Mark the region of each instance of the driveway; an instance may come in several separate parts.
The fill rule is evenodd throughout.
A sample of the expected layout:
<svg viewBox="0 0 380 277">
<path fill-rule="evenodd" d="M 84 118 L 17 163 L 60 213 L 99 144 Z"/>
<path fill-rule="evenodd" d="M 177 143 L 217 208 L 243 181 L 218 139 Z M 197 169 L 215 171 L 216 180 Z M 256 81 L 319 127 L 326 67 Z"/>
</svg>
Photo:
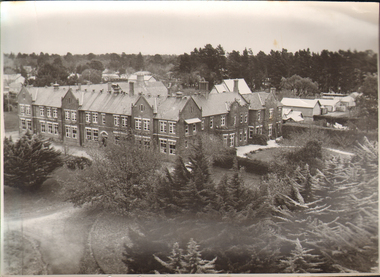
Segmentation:
<svg viewBox="0 0 380 277">
<path fill-rule="evenodd" d="M 3 228 L 4 232 L 11 231 L 17 231 L 35 240 L 39 243 L 39 248 L 43 260 L 47 267 L 48 274 L 75 274 L 79 273 L 80 267 L 80 262 L 85 250 L 89 232 L 96 217 L 96 213 L 84 208 L 74 208 L 70 205 L 65 205 L 58 210 L 54 209 L 51 214 L 45 212 L 42 216 L 40 213 L 19 217 L 9 217 L 5 216 Z"/>
</svg>

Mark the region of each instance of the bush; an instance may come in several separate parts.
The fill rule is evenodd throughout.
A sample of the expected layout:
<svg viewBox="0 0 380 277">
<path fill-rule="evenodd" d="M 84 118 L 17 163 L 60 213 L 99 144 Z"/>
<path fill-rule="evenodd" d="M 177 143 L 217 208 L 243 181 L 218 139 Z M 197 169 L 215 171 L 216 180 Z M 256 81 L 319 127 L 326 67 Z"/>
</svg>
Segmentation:
<svg viewBox="0 0 380 277">
<path fill-rule="evenodd" d="M 269 163 L 259 160 L 255 159 L 251 159 L 239 157 L 237 159 L 239 168 L 244 167 L 246 172 L 252 173 L 260 175 L 264 175 L 268 173 L 269 173 Z"/>
<path fill-rule="evenodd" d="M 262 145 L 267 145 L 268 137 L 266 135 L 260 134 L 255 134 L 252 136 L 252 140 L 253 144 Z"/>
<path fill-rule="evenodd" d="M 85 157 L 69 156 L 65 161 L 66 166 L 70 169 L 73 170 L 79 169 L 82 170 L 89 166 L 91 166 L 92 162 L 91 160 Z"/>
</svg>

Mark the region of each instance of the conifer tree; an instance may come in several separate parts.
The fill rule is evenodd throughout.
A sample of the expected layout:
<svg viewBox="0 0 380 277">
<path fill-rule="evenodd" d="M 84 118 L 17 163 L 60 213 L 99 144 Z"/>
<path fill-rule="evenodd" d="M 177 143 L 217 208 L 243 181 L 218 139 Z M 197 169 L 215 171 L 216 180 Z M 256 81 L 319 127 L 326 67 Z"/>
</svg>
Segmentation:
<svg viewBox="0 0 380 277">
<path fill-rule="evenodd" d="M 40 138 L 28 132 L 15 143 L 10 139 L 4 139 L 4 184 L 7 186 L 14 187 L 26 191 L 31 191 L 40 188 L 44 181 L 47 180 L 52 172 L 63 165 L 60 152 L 51 147 L 50 143 L 42 141 Z"/>
</svg>

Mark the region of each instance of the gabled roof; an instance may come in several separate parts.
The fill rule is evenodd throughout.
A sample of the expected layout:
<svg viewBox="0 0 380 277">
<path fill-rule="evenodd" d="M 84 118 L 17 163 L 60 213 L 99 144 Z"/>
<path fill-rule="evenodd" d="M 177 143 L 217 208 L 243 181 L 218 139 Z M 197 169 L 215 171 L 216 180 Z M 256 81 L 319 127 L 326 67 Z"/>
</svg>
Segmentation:
<svg viewBox="0 0 380 277">
<path fill-rule="evenodd" d="M 183 97 L 181 98 L 174 97 L 171 97 L 167 98 L 158 105 L 158 109 L 157 113 L 156 118 L 161 119 L 177 121 L 179 120 L 179 112 L 183 109 L 187 102 L 190 98 Z"/>
<path fill-rule="evenodd" d="M 236 101 L 241 105 L 245 105 L 249 103 L 239 94 L 231 92 L 225 92 L 227 93 L 208 94 L 208 96 L 206 97 L 202 95 L 198 95 L 193 97 L 199 107 L 203 108 L 202 109 L 203 116 L 209 116 L 228 113 L 231 104 Z"/>
<path fill-rule="evenodd" d="M 292 120 L 296 122 L 304 121 L 304 119 L 302 113 L 303 112 L 297 111 L 292 111 L 292 109 L 289 113 L 285 114 L 284 114 L 282 119 L 285 120 Z"/>
<path fill-rule="evenodd" d="M 243 78 L 239 79 L 227 79 L 223 81 L 227 87 L 228 87 L 229 91 L 233 92 L 234 86 L 234 81 L 237 80 L 238 80 L 238 85 L 239 93 L 242 94 L 247 94 L 252 93 L 252 92 Z"/>
<path fill-rule="evenodd" d="M 34 101 L 34 103 L 33 104 L 41 106 L 47 106 L 59 108 L 61 107 L 61 98 L 65 96 L 69 88 L 70 87 L 61 87 L 56 90 L 53 89 L 55 88 L 49 87 L 26 87 L 28 88 L 24 88 L 32 95 L 32 101 Z"/>
<path fill-rule="evenodd" d="M 249 109 L 252 110 L 260 110 L 265 108 L 264 106 L 265 102 L 265 100 L 263 105 L 262 98 L 264 97 L 260 97 L 259 93 L 255 92 L 254 93 L 248 94 L 243 95 L 243 96 L 249 103 Z"/>
<path fill-rule="evenodd" d="M 213 91 L 213 92 L 218 93 L 233 92 L 234 88 L 235 80 L 239 81 L 238 82 L 238 87 L 240 95 L 241 94 L 248 94 L 252 93 L 247 84 L 243 78 L 239 79 L 230 79 L 222 80 L 224 81 L 220 84 L 214 86 Z"/>
<path fill-rule="evenodd" d="M 290 98 L 283 98 L 281 102 L 284 106 L 293 107 L 313 108 L 317 105 L 321 105 L 318 99 L 308 99 Z"/>
<path fill-rule="evenodd" d="M 341 100 L 338 98 L 334 98 L 336 99 L 318 99 L 321 105 L 326 106 L 334 106 Z"/>
</svg>

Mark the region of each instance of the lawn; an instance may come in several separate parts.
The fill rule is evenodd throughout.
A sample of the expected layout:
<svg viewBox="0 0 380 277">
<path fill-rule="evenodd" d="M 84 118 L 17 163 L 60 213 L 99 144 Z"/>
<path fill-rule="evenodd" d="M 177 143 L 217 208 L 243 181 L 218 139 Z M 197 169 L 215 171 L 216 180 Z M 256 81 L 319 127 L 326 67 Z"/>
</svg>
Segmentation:
<svg viewBox="0 0 380 277">
<path fill-rule="evenodd" d="M 3 112 L 4 120 L 4 126 L 5 132 L 19 131 L 18 130 L 18 117 L 17 112 Z"/>
</svg>

